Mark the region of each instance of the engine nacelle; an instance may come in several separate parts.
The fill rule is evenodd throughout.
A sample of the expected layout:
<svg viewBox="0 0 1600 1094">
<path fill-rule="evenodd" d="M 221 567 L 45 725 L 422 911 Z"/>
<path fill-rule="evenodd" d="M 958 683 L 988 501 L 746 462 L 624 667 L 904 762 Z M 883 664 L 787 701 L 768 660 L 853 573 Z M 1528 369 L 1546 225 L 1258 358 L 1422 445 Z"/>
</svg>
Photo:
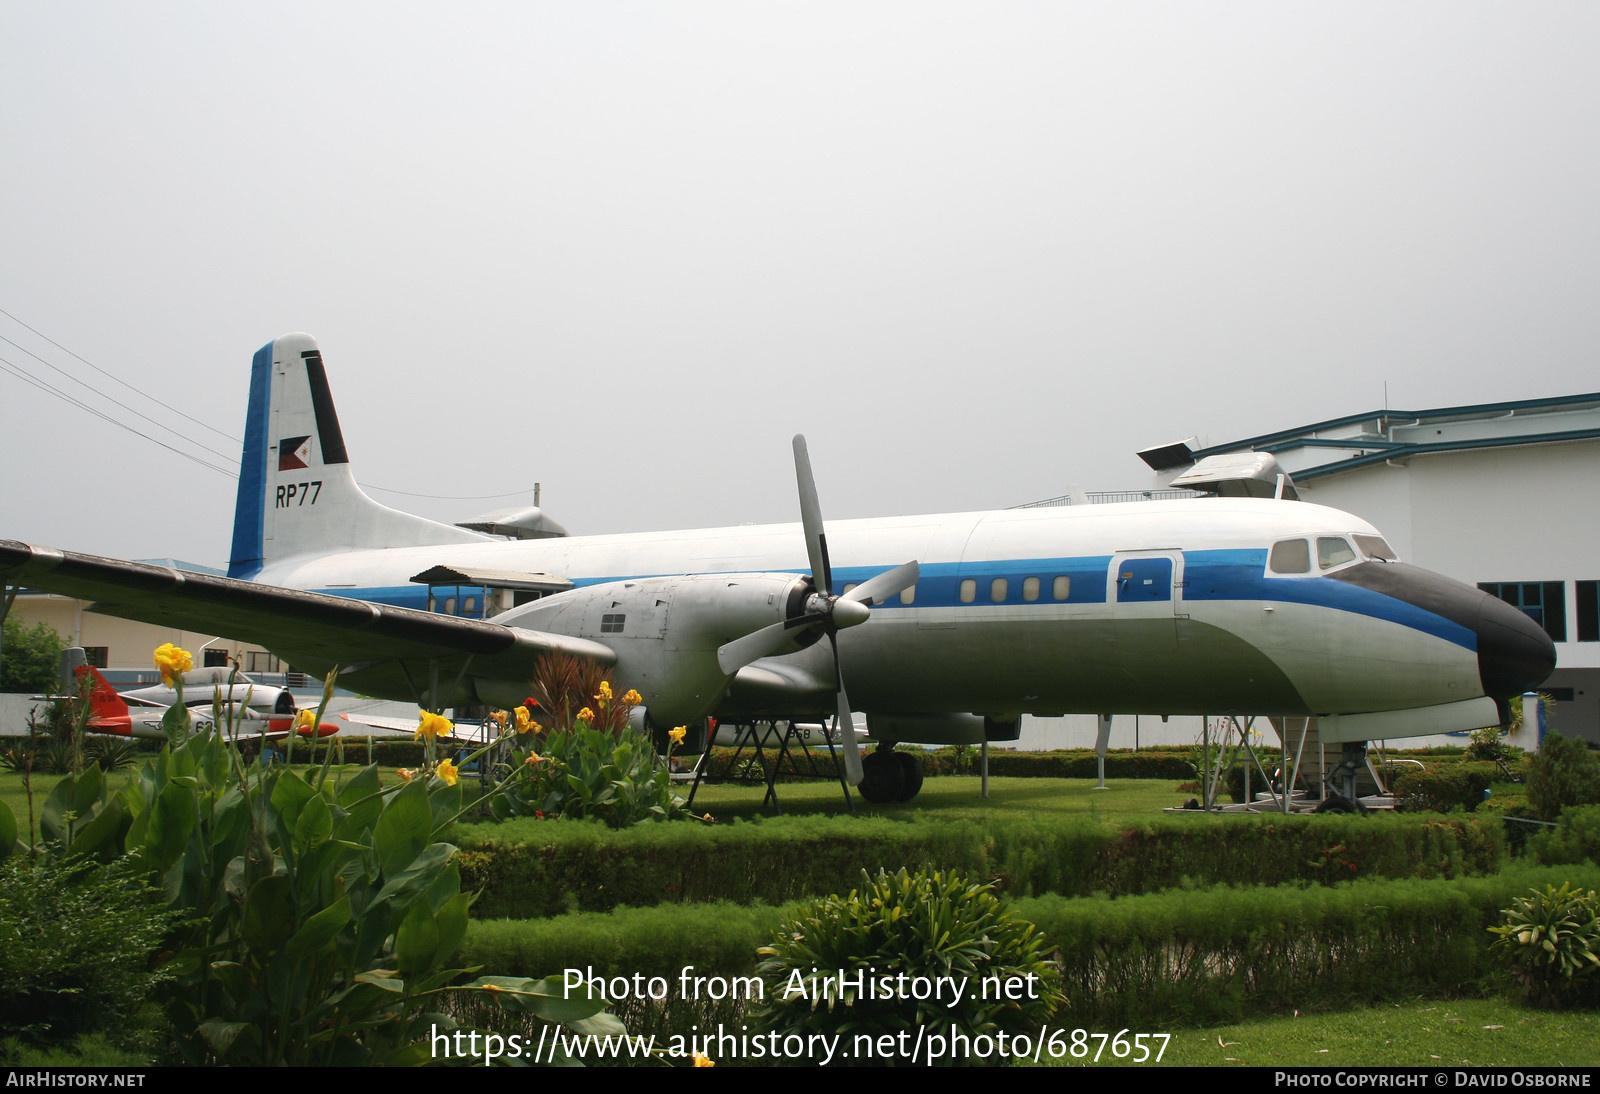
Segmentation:
<svg viewBox="0 0 1600 1094">
<path fill-rule="evenodd" d="M 717 664 L 718 647 L 761 628 L 800 616 L 814 588 L 808 577 L 790 574 L 750 573 L 641 578 L 589 586 L 550 596 L 498 615 L 495 623 L 582 638 L 605 644 L 618 655 L 615 677 L 619 690 L 634 688 L 642 694 L 651 724 L 668 727 L 692 722 L 711 713 L 724 697 L 731 679 Z M 480 697 L 505 706 L 520 702 L 526 692 L 499 694 L 492 679 L 476 680 Z M 818 639 L 815 627 L 801 630 L 797 639 L 774 652 L 792 652 Z"/>
</svg>

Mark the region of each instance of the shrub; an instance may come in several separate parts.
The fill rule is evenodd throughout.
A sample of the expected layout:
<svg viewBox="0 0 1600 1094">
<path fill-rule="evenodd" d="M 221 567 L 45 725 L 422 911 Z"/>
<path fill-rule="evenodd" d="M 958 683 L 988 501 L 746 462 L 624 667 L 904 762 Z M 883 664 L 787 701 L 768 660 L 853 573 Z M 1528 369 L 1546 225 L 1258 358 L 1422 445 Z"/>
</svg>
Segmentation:
<svg viewBox="0 0 1600 1094">
<path fill-rule="evenodd" d="M 1494 765 L 1486 763 L 1440 765 L 1427 771 L 1408 771 L 1397 776 L 1390 785 L 1397 800 L 1397 808 L 1403 811 L 1431 811 L 1448 812 L 1455 808 L 1473 811 L 1484 801 L 1484 793 L 1498 777 L 1498 770 Z"/>
<path fill-rule="evenodd" d="M 160 893 L 142 884 L 139 870 L 127 860 L 105 868 L 83 861 L 60 863 L 47 858 L 34 861 L 16 855 L 0 869 L 0 1033 L 40 1044 L 69 1044 L 80 1034 L 103 1034 L 118 1045 L 131 1045 L 160 1027 L 159 1015 L 145 1010 L 145 997 L 166 976 L 149 971 L 151 955 L 156 951 L 173 917 L 159 909 Z"/>
<path fill-rule="evenodd" d="M 1528 851 L 1541 863 L 1554 864 L 1575 864 L 1587 861 L 1600 863 L 1600 806 L 1570 807 L 1562 812 L 1557 828 L 1553 830 L 1545 829 L 1528 840 Z"/>
<path fill-rule="evenodd" d="M 783 1035 L 834 1034 L 876 1038 L 925 1029 L 930 1063 L 938 1037 L 953 1051 L 957 1032 L 969 1039 L 1031 1033 L 1039 1028 L 1061 1002 L 1059 970 L 1047 957 L 1044 939 L 1033 925 L 1008 913 L 986 885 L 969 883 L 955 874 L 922 871 L 912 874 L 903 868 L 896 874 L 862 875 L 862 888 L 820 901 L 779 932 L 772 944 L 759 950 L 764 1003 L 754 1016 L 762 1025 Z M 865 1057 L 850 1049 L 850 1060 L 864 1063 L 917 1062 L 906 1058 Z M 947 989 L 920 999 L 911 987 L 918 979 Z"/>
<path fill-rule="evenodd" d="M 1600 760 L 1581 739 L 1564 737 L 1553 732 L 1547 735 L 1539 752 L 1530 763 L 1527 785 L 1527 799 L 1534 818 L 1554 821 L 1565 806 L 1600 804 Z"/>
<path fill-rule="evenodd" d="M 1552 884 L 1514 901 L 1512 906 L 1503 910 L 1504 921 L 1489 930 L 1498 937 L 1491 947 L 1505 953 L 1530 1003 L 1555 1007 L 1579 1000 L 1600 968 L 1600 897 L 1595 890 L 1575 889 L 1565 882 L 1558 891 Z"/>
<path fill-rule="evenodd" d="M 513 816 L 565 817 L 570 819 L 597 818 L 613 828 L 625 827 L 647 820 L 685 816 L 684 799 L 675 793 L 668 768 L 658 760 L 653 743 L 640 732 L 624 729 L 616 737 L 603 730 L 580 726 L 576 729 L 551 731 L 541 752 L 518 750 L 512 753 L 512 764 L 530 767 L 530 777 L 510 782 L 490 799 L 490 808 L 498 820 Z"/>
</svg>

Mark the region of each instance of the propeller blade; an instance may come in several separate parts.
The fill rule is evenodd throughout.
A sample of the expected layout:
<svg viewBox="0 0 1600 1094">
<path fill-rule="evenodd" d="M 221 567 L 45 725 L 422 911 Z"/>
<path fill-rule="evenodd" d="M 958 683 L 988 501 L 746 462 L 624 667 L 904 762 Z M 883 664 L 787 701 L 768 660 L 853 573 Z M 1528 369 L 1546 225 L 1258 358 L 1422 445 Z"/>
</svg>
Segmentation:
<svg viewBox="0 0 1600 1094">
<path fill-rule="evenodd" d="M 837 703 L 836 728 L 840 733 L 843 750 L 847 781 L 853 786 L 858 786 L 863 778 L 861 759 L 849 702 L 839 668 L 838 650 L 836 634 L 830 631 L 829 636 L 834 659 Z"/>
<path fill-rule="evenodd" d="M 823 623 L 827 617 L 817 613 L 811 613 L 766 626 L 725 644 L 718 649 L 718 665 L 725 674 L 732 675 L 741 668 L 765 656 L 783 644 L 803 628 Z"/>
<path fill-rule="evenodd" d="M 797 434 L 793 439 L 793 446 L 802 522 L 813 579 L 818 592 L 825 596 L 832 596 L 831 570 L 819 502 L 804 436 Z"/>
<path fill-rule="evenodd" d="M 866 603 L 885 600 L 914 585 L 919 578 L 919 567 L 917 561 L 912 561 L 873 577 L 843 595 L 839 599 Z"/>
</svg>

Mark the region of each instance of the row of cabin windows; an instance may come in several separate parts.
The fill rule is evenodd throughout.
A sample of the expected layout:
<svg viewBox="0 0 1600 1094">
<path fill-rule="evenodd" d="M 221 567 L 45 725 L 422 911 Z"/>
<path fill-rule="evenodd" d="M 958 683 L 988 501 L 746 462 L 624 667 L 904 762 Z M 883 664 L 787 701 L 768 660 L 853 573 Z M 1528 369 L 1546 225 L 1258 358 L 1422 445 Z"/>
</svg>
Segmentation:
<svg viewBox="0 0 1600 1094">
<path fill-rule="evenodd" d="M 1041 598 L 1042 584 L 1041 577 L 1029 576 L 1021 580 L 1021 599 L 1026 602 L 1036 602 Z M 1011 581 L 1003 576 L 989 580 L 989 598 L 991 602 L 1000 603 L 1008 599 Z M 1056 575 L 1051 582 L 1050 589 L 1052 600 L 1065 602 L 1070 596 L 1071 578 L 1066 575 Z M 961 581 L 959 587 L 959 598 L 961 603 L 973 603 L 977 599 L 978 579 L 968 578 Z M 898 597 L 900 604 L 909 606 L 915 602 L 915 585 L 902 591 Z M 847 593 L 856 587 L 856 582 L 844 585 L 842 592 Z"/>
</svg>

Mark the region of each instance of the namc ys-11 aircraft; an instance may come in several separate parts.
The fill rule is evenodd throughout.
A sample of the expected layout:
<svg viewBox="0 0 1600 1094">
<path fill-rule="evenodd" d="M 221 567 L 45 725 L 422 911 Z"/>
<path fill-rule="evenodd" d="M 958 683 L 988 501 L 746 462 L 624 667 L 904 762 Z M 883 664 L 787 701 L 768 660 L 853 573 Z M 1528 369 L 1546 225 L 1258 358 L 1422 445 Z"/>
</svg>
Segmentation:
<svg viewBox="0 0 1600 1094">
<path fill-rule="evenodd" d="M 853 732 L 839 734 L 851 784 L 904 765 L 892 744 L 1015 740 L 1021 714 L 1094 713 L 1319 716 L 1325 741 L 1396 738 L 1500 724 L 1508 698 L 1539 685 L 1554 667 L 1554 644 L 1524 613 L 1470 586 L 1398 561 L 1374 526 L 1344 511 L 1279 498 L 1221 497 L 823 522 L 803 437 L 794 438 L 801 524 L 571 537 L 534 507 L 448 526 L 373 502 L 355 482 L 317 342 L 291 333 L 258 350 L 253 365 L 228 579 L 0 540 L 0 580 L 97 601 L 95 611 L 257 642 L 300 669 L 321 675 L 338 664 L 342 687 L 429 707 L 519 704 L 537 658 L 557 649 L 602 663 L 645 700 L 635 715 L 652 727 L 785 719 L 809 722 L 862 711 L 879 750 L 862 760 Z"/>
</svg>

